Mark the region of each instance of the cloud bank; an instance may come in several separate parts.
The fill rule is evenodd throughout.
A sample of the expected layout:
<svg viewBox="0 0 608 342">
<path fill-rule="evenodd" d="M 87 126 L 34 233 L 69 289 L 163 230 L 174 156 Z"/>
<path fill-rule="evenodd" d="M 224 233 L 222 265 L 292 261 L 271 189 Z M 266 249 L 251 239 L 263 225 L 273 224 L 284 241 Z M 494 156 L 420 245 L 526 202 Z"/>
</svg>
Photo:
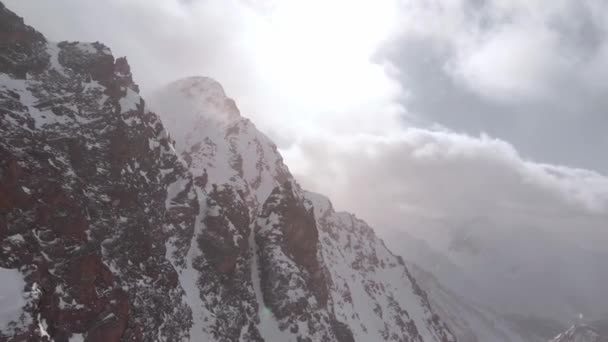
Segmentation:
<svg viewBox="0 0 608 342">
<path fill-rule="evenodd" d="M 608 219 L 608 178 L 596 172 L 527 161 L 508 143 L 487 136 L 473 137 L 469 135 L 415 128 L 408 128 L 398 135 L 389 137 L 363 135 L 340 139 L 334 137 L 302 142 L 291 158 L 298 158 L 307 162 L 297 175 L 310 188 L 326 190 L 339 207 L 346 207 L 375 223 L 378 228 L 409 229 L 422 235 L 429 233 L 427 225 L 419 226 L 422 222 L 459 223 L 478 218 L 489 218 L 500 223 L 501 229 L 524 224 L 539 226 L 554 232 L 569 233 L 576 231 L 589 238 L 584 232 L 608 236 L 604 226 Z M 596 240 L 599 249 L 605 247 Z"/>
<path fill-rule="evenodd" d="M 400 102 L 410 111 L 431 122 L 439 123 L 458 131 L 478 136 L 482 132 L 510 142 L 526 157 L 547 162 L 595 169 L 604 173 L 608 172 L 608 159 L 600 157 L 601 151 L 608 147 L 608 138 L 602 131 L 608 124 L 608 117 L 604 113 L 607 103 L 608 23 L 605 19 L 608 12 L 608 3 L 600 0 L 514 1 L 491 0 L 419 1 L 412 0 L 403 2 L 402 26 L 397 38 L 390 41 L 381 55 L 391 61 L 399 72 L 396 77 L 405 90 Z"/>
<path fill-rule="evenodd" d="M 341 138 L 331 137 L 301 141 L 288 157 L 307 162 L 295 175 L 305 186 L 328 194 L 338 208 L 347 208 L 370 222 L 392 250 L 433 273 L 446 287 L 470 301 L 492 308 L 502 314 L 532 315 L 571 324 L 582 313 L 591 319 L 605 316 L 608 299 L 603 295 L 608 278 L 608 265 L 604 262 L 608 256 L 608 178 L 594 171 L 533 162 L 525 159 L 507 142 L 482 135 L 477 137 L 444 131 L 408 127 L 399 134 L 388 137 L 365 135 Z"/>
</svg>

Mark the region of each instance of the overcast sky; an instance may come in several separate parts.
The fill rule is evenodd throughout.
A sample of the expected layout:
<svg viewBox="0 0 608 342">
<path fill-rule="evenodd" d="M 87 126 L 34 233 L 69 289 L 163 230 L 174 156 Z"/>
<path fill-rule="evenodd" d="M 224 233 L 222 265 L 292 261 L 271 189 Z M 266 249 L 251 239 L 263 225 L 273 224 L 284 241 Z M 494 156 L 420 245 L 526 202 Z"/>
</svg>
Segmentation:
<svg viewBox="0 0 608 342">
<path fill-rule="evenodd" d="M 489 218 L 502 228 L 515 224 L 570 231 L 588 231 L 605 238 L 608 207 L 608 133 L 608 2 L 601 0 L 408 0 L 259 1 L 151 0 L 65 0 L 43 1 L 4 0 L 6 4 L 52 40 L 100 41 L 110 46 L 116 56 L 126 55 L 145 94 L 165 83 L 187 75 L 205 75 L 219 79 L 247 117 L 278 143 L 292 171 L 306 187 L 331 196 L 338 209 L 348 209 L 375 224 L 378 229 L 405 227 L 412 229 L 429 220 L 464 222 L 479 217 Z"/>
</svg>

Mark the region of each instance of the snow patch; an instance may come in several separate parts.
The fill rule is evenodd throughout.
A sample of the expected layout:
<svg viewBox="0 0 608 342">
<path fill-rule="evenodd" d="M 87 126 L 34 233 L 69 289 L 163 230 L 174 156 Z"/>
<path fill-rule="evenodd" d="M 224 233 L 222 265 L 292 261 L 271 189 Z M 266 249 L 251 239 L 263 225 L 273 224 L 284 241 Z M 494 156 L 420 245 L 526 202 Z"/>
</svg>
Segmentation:
<svg viewBox="0 0 608 342">
<path fill-rule="evenodd" d="M 330 200 L 326 197 L 320 194 L 312 192 L 304 191 L 304 195 L 307 201 L 314 209 L 314 213 L 316 218 L 320 218 L 324 216 L 328 211 L 333 210 Z"/>
<path fill-rule="evenodd" d="M 84 338 L 83 334 L 74 334 L 70 337 L 69 342 L 84 342 L 85 339 Z"/>
<path fill-rule="evenodd" d="M 185 190 L 188 184 L 188 179 L 179 178 L 174 182 L 168 185 L 167 190 L 167 194 L 165 202 L 165 207 L 167 210 L 171 209 L 174 205 L 173 200 L 181 193 Z"/>
<path fill-rule="evenodd" d="M 16 322 L 19 320 L 26 302 L 24 296 L 25 282 L 21 273 L 15 269 L 10 269 L 0 268 L 0 331 L 5 331 L 9 329 L 9 324 L 12 322 Z"/>
<path fill-rule="evenodd" d="M 29 116 L 33 119 L 36 129 L 40 129 L 47 125 L 56 124 L 67 124 L 75 122 L 84 123 L 90 122 L 90 120 L 77 116 L 73 118 L 67 115 L 57 115 L 48 109 L 39 109 L 38 107 L 40 100 L 31 92 L 30 88 L 36 85 L 35 81 L 12 79 L 8 74 L 0 74 L 0 88 L 7 89 L 18 94 L 21 104 L 27 107 Z"/>
<path fill-rule="evenodd" d="M 62 75 L 66 77 L 67 77 L 67 75 L 65 71 L 65 68 L 60 64 L 59 59 L 59 53 L 61 52 L 61 48 L 59 47 L 57 43 L 51 42 L 50 41 L 47 45 L 47 53 L 49 54 L 50 58 L 50 65 L 52 69 L 53 69 Z"/>
<path fill-rule="evenodd" d="M 136 111 L 141 103 L 141 98 L 139 94 L 133 90 L 127 87 L 126 95 L 119 100 L 121 110 L 121 114 L 123 114 L 132 111 Z"/>
</svg>

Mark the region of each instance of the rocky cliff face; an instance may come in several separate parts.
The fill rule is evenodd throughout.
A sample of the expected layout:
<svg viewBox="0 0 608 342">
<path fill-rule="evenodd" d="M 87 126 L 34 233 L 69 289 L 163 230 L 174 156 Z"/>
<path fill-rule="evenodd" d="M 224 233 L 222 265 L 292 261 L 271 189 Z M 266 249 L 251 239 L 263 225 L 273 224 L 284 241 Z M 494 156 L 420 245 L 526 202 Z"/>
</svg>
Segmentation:
<svg viewBox="0 0 608 342">
<path fill-rule="evenodd" d="M 22 20 L 2 6 L 0 10 L 0 137 L 0 268 L 19 269 L 24 278 L 28 302 L 18 320 L 2 331 L 0 340 L 38 340 L 42 336 L 59 341 L 84 333 L 88 341 L 129 340 L 151 340 L 152 336 L 179 338 L 192 319 L 174 268 L 166 257 L 164 241 L 170 238 L 183 243 L 191 239 L 194 219 L 198 204 L 187 168 L 178 159 L 157 116 L 146 111 L 125 59 L 114 59 L 108 48 L 98 43 L 50 43 L 39 33 L 23 24 Z M 186 185 L 179 194 L 175 193 L 170 206 L 166 206 L 169 185 L 179 181 Z"/>
<path fill-rule="evenodd" d="M 217 82 L 200 76 L 177 81 L 155 95 L 152 102 L 162 118 L 147 109 L 124 58 L 115 59 L 108 48 L 99 43 L 51 43 L 0 4 L 0 272 L 19 278 L 0 287 L 0 291 L 22 297 L 8 310 L 0 309 L 0 341 L 186 341 L 456 341 L 431 306 L 431 302 L 400 258 L 393 255 L 364 222 L 347 213 L 336 213 L 326 198 L 303 191 L 290 174 L 274 144 L 242 116 Z"/>
</svg>

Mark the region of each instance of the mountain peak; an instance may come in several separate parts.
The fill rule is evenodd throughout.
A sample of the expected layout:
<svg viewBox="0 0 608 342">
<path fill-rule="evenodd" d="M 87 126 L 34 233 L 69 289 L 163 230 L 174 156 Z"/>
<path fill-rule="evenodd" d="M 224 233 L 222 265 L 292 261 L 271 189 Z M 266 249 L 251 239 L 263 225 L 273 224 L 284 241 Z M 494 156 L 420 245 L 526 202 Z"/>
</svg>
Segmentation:
<svg viewBox="0 0 608 342">
<path fill-rule="evenodd" d="M 189 111 L 196 117 L 200 117 L 226 123 L 230 123 L 240 118 L 240 113 L 235 103 L 235 101 L 227 96 L 221 84 L 212 78 L 201 76 L 191 76 L 174 81 L 165 88 L 166 89 L 159 91 L 164 94 L 162 101 L 186 103 L 191 109 L 195 109 L 195 112 Z"/>
<path fill-rule="evenodd" d="M 219 82 L 212 78 L 203 76 L 189 76 L 170 83 L 169 87 L 173 87 L 179 89 L 186 97 L 192 98 L 201 96 L 225 98 L 226 96 L 224 89 Z"/>
<path fill-rule="evenodd" d="M 175 142 L 175 148 L 185 160 L 195 175 L 204 177 L 209 191 L 211 185 L 229 183 L 236 188 L 241 190 L 250 201 L 262 203 L 274 188 L 292 178 L 274 143 L 254 126 L 251 121 L 241 116 L 233 100 L 227 97 L 221 85 L 210 77 L 192 76 L 175 81 L 160 89 L 150 100 L 151 105 L 162 118 Z"/>
<path fill-rule="evenodd" d="M 156 112 L 162 115 L 164 124 L 168 127 L 175 142 L 175 149 L 181 153 L 188 150 L 199 142 L 201 131 L 213 129 L 211 130 L 223 131 L 237 123 L 245 120 L 241 115 L 233 99 L 227 97 L 222 86 L 212 78 L 200 76 L 191 76 L 174 81 L 154 92 L 150 98 L 149 106 Z"/>
</svg>

